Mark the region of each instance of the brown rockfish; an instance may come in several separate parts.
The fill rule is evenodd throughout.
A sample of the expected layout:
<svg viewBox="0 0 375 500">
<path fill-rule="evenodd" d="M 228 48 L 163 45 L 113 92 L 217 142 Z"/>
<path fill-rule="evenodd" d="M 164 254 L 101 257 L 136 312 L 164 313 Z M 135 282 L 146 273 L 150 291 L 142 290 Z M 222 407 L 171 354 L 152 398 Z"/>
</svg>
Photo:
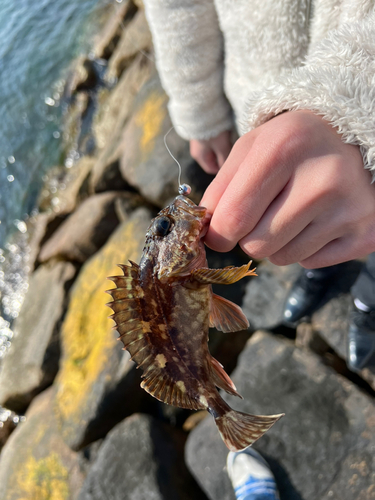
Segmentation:
<svg viewBox="0 0 375 500">
<path fill-rule="evenodd" d="M 117 287 L 108 291 L 114 300 L 109 305 L 114 311 L 113 318 L 122 341 L 136 363 L 143 370 L 141 387 L 162 402 L 188 409 L 206 409 L 213 416 L 222 438 L 230 450 L 241 450 L 250 445 L 267 431 L 282 415 L 257 416 L 235 411 L 221 398 L 217 388 L 223 389 L 230 394 L 239 396 L 233 383 L 219 362 L 210 355 L 208 348 L 208 327 L 213 326 L 224 332 L 238 331 L 247 328 L 249 324 L 240 307 L 212 292 L 211 284 L 232 284 L 246 276 L 255 275 L 255 270 L 250 270 L 250 263 L 239 268 L 209 269 L 202 239 L 206 234 L 211 216 L 207 212 L 206 208 L 196 205 L 187 197 L 180 195 L 153 220 L 147 231 L 145 245 L 140 264 L 120 265 L 124 275 L 110 278 Z"/>
</svg>

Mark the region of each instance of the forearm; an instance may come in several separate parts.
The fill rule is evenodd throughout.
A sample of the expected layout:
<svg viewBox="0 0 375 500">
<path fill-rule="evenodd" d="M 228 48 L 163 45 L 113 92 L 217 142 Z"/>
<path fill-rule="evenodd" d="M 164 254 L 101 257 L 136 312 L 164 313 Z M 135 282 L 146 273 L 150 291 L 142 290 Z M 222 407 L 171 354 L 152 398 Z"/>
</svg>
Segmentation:
<svg viewBox="0 0 375 500">
<path fill-rule="evenodd" d="M 232 127 L 231 109 L 224 95 L 223 88 L 223 44 L 213 0 L 145 0 L 146 15 L 152 32 L 156 56 L 156 61 L 162 84 L 170 99 L 169 108 L 172 120 L 178 133 L 186 139 L 209 139 Z"/>
</svg>

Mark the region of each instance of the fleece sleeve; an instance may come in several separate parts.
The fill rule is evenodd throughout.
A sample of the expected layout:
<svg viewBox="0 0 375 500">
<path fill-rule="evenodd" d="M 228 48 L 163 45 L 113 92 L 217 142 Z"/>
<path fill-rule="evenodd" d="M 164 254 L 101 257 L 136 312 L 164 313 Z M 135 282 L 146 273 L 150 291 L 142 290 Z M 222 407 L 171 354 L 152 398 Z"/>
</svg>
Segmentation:
<svg viewBox="0 0 375 500">
<path fill-rule="evenodd" d="M 269 88 L 252 94 L 246 104 L 243 133 L 260 125 L 283 111 L 306 109 L 320 115 L 336 128 L 345 142 L 360 146 L 365 168 L 371 170 L 375 181 L 375 17 L 372 13 L 366 20 L 345 24 L 336 30 L 329 32 L 328 36 L 313 49 L 303 66 L 285 73 Z"/>
<path fill-rule="evenodd" d="M 172 121 L 179 135 L 187 139 L 208 139 L 233 126 L 232 111 L 223 91 L 223 41 L 213 0 L 144 0 L 146 14 L 153 38 L 157 66 L 162 84 L 169 97 L 169 110 Z"/>
</svg>

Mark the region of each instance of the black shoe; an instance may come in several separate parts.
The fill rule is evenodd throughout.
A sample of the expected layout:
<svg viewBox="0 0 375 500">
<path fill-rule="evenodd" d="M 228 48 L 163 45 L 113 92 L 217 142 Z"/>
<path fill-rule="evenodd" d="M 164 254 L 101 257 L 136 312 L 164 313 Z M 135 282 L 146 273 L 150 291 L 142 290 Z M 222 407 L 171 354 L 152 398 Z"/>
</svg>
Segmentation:
<svg viewBox="0 0 375 500">
<path fill-rule="evenodd" d="M 319 269 L 315 270 L 304 270 L 292 287 L 286 300 L 283 313 L 283 323 L 289 326 L 294 326 L 303 318 L 310 315 L 323 305 L 325 293 L 336 271 L 330 268 L 326 268 L 326 270 Z"/>
<path fill-rule="evenodd" d="M 364 368 L 369 368 L 375 370 L 375 309 L 370 309 L 366 312 L 361 310 L 355 306 L 350 316 L 349 330 L 347 336 L 347 364 L 349 369 L 355 372 L 361 371 Z"/>
</svg>

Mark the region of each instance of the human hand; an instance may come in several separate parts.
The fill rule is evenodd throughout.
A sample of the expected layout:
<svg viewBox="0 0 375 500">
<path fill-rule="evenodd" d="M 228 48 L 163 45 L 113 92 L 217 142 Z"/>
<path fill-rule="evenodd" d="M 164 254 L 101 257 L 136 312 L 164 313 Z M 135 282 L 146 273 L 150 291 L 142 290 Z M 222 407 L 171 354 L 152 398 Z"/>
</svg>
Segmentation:
<svg viewBox="0 0 375 500">
<path fill-rule="evenodd" d="M 222 166 L 230 153 L 232 147 L 231 132 L 229 131 L 224 131 L 214 138 L 207 140 L 190 140 L 190 155 L 197 161 L 204 171 L 210 174 L 216 174 Z"/>
<path fill-rule="evenodd" d="M 208 246 L 218 251 L 230 251 L 238 242 L 246 253 L 257 259 L 267 258 L 276 265 L 285 265 L 297 262 L 306 268 L 324 267 L 363 256 L 375 250 L 375 186 L 371 184 L 371 175 L 363 166 L 363 160 L 358 147 L 344 143 L 338 133 L 325 120 L 309 111 L 296 111 L 281 114 L 240 138 L 234 146 L 227 160 L 205 193 L 201 202 L 213 215 L 205 241 Z"/>
</svg>

